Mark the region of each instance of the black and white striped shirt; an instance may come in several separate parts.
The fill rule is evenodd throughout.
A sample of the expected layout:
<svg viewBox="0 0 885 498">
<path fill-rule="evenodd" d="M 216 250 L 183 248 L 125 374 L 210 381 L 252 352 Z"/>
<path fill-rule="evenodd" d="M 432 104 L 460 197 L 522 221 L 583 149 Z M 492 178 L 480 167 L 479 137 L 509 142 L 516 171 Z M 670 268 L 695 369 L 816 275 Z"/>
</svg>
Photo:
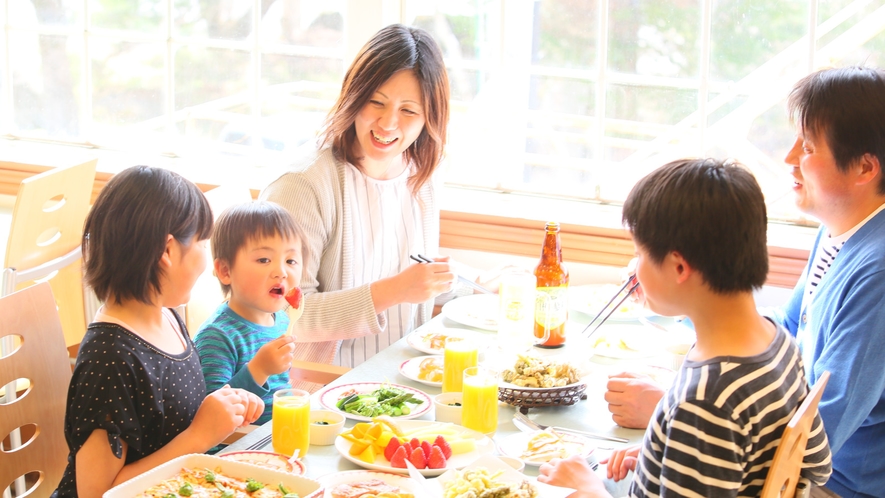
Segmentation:
<svg viewBox="0 0 885 498">
<path fill-rule="evenodd" d="M 754 357 L 720 357 L 701 362 L 686 361 L 672 386 L 658 405 L 644 439 L 629 496 L 754 497 L 759 494 L 785 427 L 809 392 L 798 347 L 783 329 L 779 329 L 775 339 L 766 351 Z M 831 455 L 821 420 L 816 416 L 808 443 L 802 475 L 819 484 L 825 483 L 831 471 Z"/>
</svg>

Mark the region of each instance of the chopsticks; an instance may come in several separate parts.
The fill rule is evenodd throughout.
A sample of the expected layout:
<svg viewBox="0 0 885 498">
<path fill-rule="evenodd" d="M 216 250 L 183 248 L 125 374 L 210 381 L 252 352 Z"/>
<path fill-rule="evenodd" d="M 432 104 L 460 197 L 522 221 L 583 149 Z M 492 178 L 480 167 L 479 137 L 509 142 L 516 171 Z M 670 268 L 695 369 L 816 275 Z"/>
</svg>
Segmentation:
<svg viewBox="0 0 885 498">
<path fill-rule="evenodd" d="M 246 450 L 256 450 L 262 448 L 271 442 L 272 438 L 272 434 L 268 434 L 268 435 L 260 439 L 246 448 Z"/>
<path fill-rule="evenodd" d="M 632 295 L 640 285 L 634 273 L 630 277 L 593 319 L 585 328 L 581 333 L 588 339 L 592 336 L 601 325 L 619 308 L 622 303 Z M 607 309 L 607 313 L 588 334 L 587 332 Z M 626 293 L 618 301 L 618 298 L 626 289 Z M 618 302 L 613 306 L 611 306 L 616 300 Z"/>
<path fill-rule="evenodd" d="M 480 292 L 488 294 L 494 294 L 494 292 L 487 288 L 460 275 L 458 277 L 459 281 L 468 286 Z M 410 259 L 411 259 L 419 263 L 432 263 L 433 260 L 422 255 L 418 254 L 419 255 L 410 255 Z"/>
</svg>

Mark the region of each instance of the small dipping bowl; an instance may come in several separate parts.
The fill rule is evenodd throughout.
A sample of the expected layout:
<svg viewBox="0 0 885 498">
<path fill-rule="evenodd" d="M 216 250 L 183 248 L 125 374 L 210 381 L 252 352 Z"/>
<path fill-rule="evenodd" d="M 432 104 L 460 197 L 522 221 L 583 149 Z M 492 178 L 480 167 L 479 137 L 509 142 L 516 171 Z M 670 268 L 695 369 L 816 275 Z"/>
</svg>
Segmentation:
<svg viewBox="0 0 885 498">
<path fill-rule="evenodd" d="M 336 438 L 343 430 L 345 418 L 342 414 L 326 410 L 311 410 L 309 418 L 310 444 L 313 445 L 326 446 L 334 444 Z"/>
<path fill-rule="evenodd" d="M 462 406 L 461 405 L 463 397 L 461 392 L 445 392 L 434 397 L 435 419 L 439 422 L 446 422 L 461 425 Z"/>
</svg>

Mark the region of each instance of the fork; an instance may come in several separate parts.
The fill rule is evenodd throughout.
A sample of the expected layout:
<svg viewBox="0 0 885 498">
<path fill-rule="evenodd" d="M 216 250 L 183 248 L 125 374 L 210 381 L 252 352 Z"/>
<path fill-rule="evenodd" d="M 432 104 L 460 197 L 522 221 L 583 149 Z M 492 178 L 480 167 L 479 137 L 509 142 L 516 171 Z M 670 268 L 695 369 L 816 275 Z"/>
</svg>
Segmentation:
<svg viewBox="0 0 885 498">
<path fill-rule="evenodd" d="M 560 432 L 580 435 L 597 439 L 623 443 L 629 443 L 628 439 L 612 436 L 581 431 L 555 426 L 546 426 L 533 421 L 523 414 L 517 411 L 514 415 L 513 421 L 518 427 L 521 425 L 528 427 L 532 430 L 544 430 L 550 428 L 556 432 Z"/>
</svg>

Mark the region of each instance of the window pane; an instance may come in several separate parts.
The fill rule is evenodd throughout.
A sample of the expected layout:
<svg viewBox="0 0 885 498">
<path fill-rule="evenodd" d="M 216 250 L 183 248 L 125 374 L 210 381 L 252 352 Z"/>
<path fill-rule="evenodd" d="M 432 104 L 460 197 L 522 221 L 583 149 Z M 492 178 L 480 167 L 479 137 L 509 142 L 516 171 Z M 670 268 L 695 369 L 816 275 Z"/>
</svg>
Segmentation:
<svg viewBox="0 0 885 498">
<path fill-rule="evenodd" d="M 700 39 L 700 2 L 663 2 L 659 0 L 612 0 L 609 5 L 608 68 L 623 73 L 675 77 L 697 77 L 699 73 Z"/>
<path fill-rule="evenodd" d="M 533 44 L 532 63 L 545 66 L 585 69 L 595 69 L 597 44 L 597 0 L 543 0 L 536 3 L 535 14 L 536 38 Z"/>
<path fill-rule="evenodd" d="M 325 0 L 321 2 L 313 0 L 276 0 L 271 3 L 262 16 L 261 27 L 261 34 L 263 43 L 278 43 L 304 46 L 330 48 L 339 48 L 343 46 L 343 20 L 344 4 L 343 0 Z"/>
<path fill-rule="evenodd" d="M 79 25 L 81 21 L 82 0 L 57 0 L 53 1 L 25 0 L 7 0 L 10 10 L 10 21 L 16 25 L 29 24 L 31 19 L 44 26 L 69 26 L 74 27 Z"/>
<path fill-rule="evenodd" d="M 467 61 L 488 59 L 497 48 L 493 44 L 492 35 L 498 32 L 498 27 L 490 24 L 498 21 L 496 14 L 501 10 L 499 2 L 491 0 L 457 0 L 444 2 L 428 0 L 406 0 L 408 24 L 424 29 L 429 32 L 439 44 L 446 59 L 452 63 L 463 60 Z"/>
<path fill-rule="evenodd" d="M 175 111 L 187 110 L 179 115 L 177 121 L 180 132 L 188 138 L 216 140 L 220 139 L 223 129 L 228 123 L 239 120 L 252 113 L 248 79 L 250 73 L 250 56 L 248 52 L 197 47 L 181 47 L 175 53 Z"/>
<path fill-rule="evenodd" d="M 14 127 L 18 130 L 30 134 L 50 138 L 72 139 L 80 134 L 80 110 L 78 105 L 81 80 L 81 63 L 79 37 L 40 35 L 28 32 L 11 32 L 9 44 L 17 49 L 10 53 L 13 76 L 13 89 Z"/>
<path fill-rule="evenodd" d="M 165 45 L 159 44 L 115 42 L 97 38 L 91 45 L 93 88 L 92 98 L 93 108 L 93 119 L 99 127 L 119 127 L 137 124 L 164 115 L 164 61 Z"/>
<path fill-rule="evenodd" d="M 819 8 L 818 26 L 819 36 L 816 46 L 818 53 L 818 61 L 828 61 L 832 64 L 843 65 L 863 64 L 880 67 L 885 65 L 882 49 L 885 44 L 885 32 L 882 28 L 880 15 L 871 15 L 882 7 L 880 3 L 852 2 L 845 0 L 821 0 Z"/>
<path fill-rule="evenodd" d="M 176 35 L 221 39 L 239 40 L 244 39 L 250 35 L 252 31 L 253 0 L 229 0 L 225 1 L 211 0 L 201 0 L 200 2 L 177 0 L 176 5 L 174 25 Z"/>
<path fill-rule="evenodd" d="M 90 22 L 92 27 L 122 31 L 135 31 L 145 33 L 161 33 L 165 19 L 165 0 L 89 0 L 90 16 Z"/>
</svg>

